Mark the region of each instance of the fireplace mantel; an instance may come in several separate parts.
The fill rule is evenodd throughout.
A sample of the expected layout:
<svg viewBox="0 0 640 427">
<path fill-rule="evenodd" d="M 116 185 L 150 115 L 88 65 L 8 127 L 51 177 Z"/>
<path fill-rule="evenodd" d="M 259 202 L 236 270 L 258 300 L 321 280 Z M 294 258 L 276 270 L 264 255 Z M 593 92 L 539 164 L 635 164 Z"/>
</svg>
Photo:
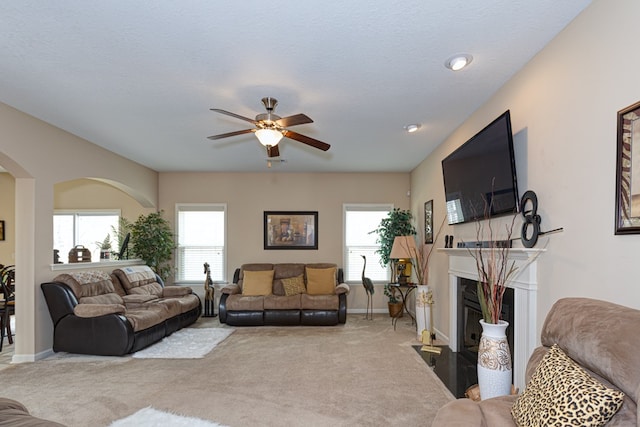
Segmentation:
<svg viewBox="0 0 640 427">
<path fill-rule="evenodd" d="M 514 262 L 518 269 L 516 275 L 506 286 L 514 288 L 515 325 L 512 325 L 514 334 L 514 367 L 514 385 L 522 389 L 525 384 L 524 378 L 527 361 L 536 346 L 536 333 L 537 277 L 537 259 L 546 249 L 509 248 L 509 260 Z M 449 346 L 452 351 L 458 351 L 457 317 L 458 297 L 458 277 L 474 280 L 478 280 L 478 276 L 476 262 L 472 255 L 476 248 L 439 248 L 438 250 L 447 254 L 449 258 L 449 273 L 450 319 Z M 480 249 L 485 252 L 490 249 Z"/>
</svg>

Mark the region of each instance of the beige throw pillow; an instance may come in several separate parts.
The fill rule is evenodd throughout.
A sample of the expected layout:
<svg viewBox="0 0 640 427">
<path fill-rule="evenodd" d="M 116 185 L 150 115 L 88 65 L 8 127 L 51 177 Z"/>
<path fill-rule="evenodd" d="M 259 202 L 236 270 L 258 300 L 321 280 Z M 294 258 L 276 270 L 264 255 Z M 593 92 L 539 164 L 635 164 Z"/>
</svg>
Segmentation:
<svg viewBox="0 0 640 427">
<path fill-rule="evenodd" d="M 335 294 L 336 280 L 336 267 L 323 269 L 306 268 L 307 284 L 307 293 L 310 295 L 328 295 Z"/>
<path fill-rule="evenodd" d="M 266 270 L 262 271 L 243 271 L 242 295 L 251 296 L 263 296 L 272 294 L 272 290 L 274 271 L 272 270 Z"/>
<path fill-rule="evenodd" d="M 306 287 L 305 289 L 304 279 L 303 275 L 294 277 L 281 279 L 281 280 L 286 296 L 290 296 L 299 294 L 306 293 Z"/>
<path fill-rule="evenodd" d="M 518 426 L 553 426 L 557 425 L 596 426 L 603 426 L 614 416 L 623 403 L 624 393 L 607 387 L 592 377 L 562 351 L 557 345 L 553 345 L 541 361 L 528 383 L 523 393 L 518 397 L 511 410 L 514 420 Z"/>
</svg>

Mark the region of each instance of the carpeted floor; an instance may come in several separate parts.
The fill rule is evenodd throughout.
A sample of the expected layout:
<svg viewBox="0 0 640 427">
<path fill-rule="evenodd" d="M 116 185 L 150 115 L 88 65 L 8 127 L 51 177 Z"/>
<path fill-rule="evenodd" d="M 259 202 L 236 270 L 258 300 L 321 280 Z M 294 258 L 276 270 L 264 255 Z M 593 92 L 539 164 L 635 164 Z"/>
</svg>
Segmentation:
<svg viewBox="0 0 640 427">
<path fill-rule="evenodd" d="M 401 320 L 395 332 L 387 315 L 377 315 L 371 322 L 356 314 L 348 316 L 347 324 L 335 327 L 240 327 L 202 359 L 128 359 L 124 362 L 103 358 L 70 359 L 53 357 L 34 363 L 14 365 L 0 371 L 1 395 L 21 401 L 34 415 L 60 422 L 69 426 L 104 426 L 148 407 L 231 426 L 347 426 L 430 425 L 437 409 L 454 398 L 412 347 L 416 343 L 414 327 L 406 320 Z M 217 318 L 201 318 L 193 327 L 206 328 L 219 327 Z"/>
</svg>

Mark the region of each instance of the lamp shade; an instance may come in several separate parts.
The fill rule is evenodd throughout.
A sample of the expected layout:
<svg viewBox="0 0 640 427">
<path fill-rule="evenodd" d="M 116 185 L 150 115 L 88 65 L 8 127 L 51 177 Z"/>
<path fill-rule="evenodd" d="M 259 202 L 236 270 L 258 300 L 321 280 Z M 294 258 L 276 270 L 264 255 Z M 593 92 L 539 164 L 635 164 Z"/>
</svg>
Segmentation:
<svg viewBox="0 0 640 427">
<path fill-rule="evenodd" d="M 273 129 L 260 129 L 255 132 L 256 136 L 262 145 L 267 146 L 276 146 L 281 139 L 282 139 L 283 135 L 280 131 Z"/>
<path fill-rule="evenodd" d="M 395 236 L 394 241 L 391 252 L 389 256 L 390 259 L 411 259 L 416 257 L 417 251 L 415 240 L 413 236 Z"/>
</svg>

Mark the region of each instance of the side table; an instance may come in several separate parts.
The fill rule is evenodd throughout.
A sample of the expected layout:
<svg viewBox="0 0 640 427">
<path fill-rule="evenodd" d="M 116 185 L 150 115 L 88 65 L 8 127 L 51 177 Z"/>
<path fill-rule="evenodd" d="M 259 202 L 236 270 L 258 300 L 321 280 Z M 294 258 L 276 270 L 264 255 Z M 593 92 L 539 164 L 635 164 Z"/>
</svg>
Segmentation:
<svg viewBox="0 0 640 427">
<path fill-rule="evenodd" d="M 395 295 L 396 290 L 400 294 L 402 302 L 402 308 L 397 316 L 392 318 L 392 323 L 395 331 L 396 327 L 397 321 L 399 319 L 403 312 L 405 312 L 411 317 L 412 321 L 412 325 L 416 323 L 415 317 L 408 309 L 406 303 L 409 296 L 417 287 L 417 285 L 412 283 L 401 284 L 399 283 L 390 283 L 389 285 Z"/>
</svg>

